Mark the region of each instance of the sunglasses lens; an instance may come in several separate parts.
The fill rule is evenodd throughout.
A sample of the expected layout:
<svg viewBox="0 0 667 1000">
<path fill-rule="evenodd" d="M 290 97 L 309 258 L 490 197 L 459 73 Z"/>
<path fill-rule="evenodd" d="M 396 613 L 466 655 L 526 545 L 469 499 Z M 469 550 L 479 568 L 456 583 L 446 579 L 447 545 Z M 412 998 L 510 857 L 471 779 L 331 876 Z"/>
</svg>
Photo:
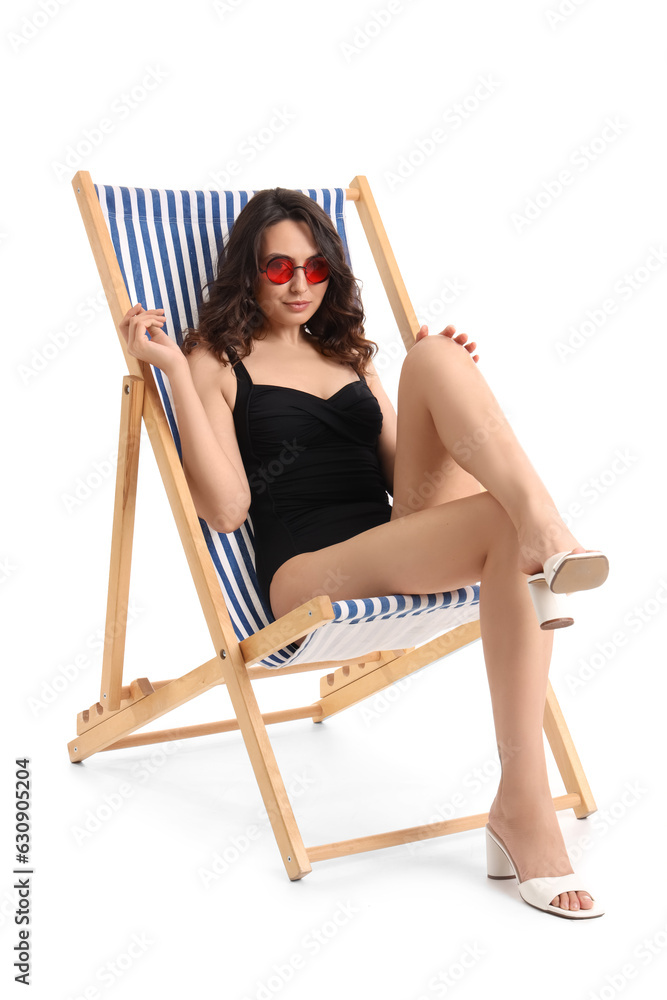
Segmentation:
<svg viewBox="0 0 667 1000">
<path fill-rule="evenodd" d="M 267 277 L 274 283 L 281 284 L 288 282 L 294 274 L 294 266 L 288 258 L 275 258 L 268 263 L 266 270 Z M 325 258 L 320 255 L 309 260 L 305 266 L 305 273 L 308 283 L 319 283 L 325 280 L 329 275 L 329 267 Z"/>
<path fill-rule="evenodd" d="M 325 280 L 329 274 L 329 269 L 327 261 L 324 257 L 319 256 L 310 260 L 306 266 L 305 272 L 308 283 L 319 283 Z"/>
<path fill-rule="evenodd" d="M 290 261 L 284 258 L 275 258 L 268 263 L 266 271 L 268 277 L 274 283 L 281 284 L 285 283 L 291 279 L 293 272 L 293 267 Z"/>
</svg>

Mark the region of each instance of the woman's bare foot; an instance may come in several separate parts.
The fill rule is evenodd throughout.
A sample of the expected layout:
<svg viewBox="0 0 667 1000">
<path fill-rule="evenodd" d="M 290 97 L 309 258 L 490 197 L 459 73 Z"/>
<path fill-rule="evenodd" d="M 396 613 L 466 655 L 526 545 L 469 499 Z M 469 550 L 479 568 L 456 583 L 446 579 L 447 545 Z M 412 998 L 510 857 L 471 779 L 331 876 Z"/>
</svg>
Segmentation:
<svg viewBox="0 0 667 1000">
<path fill-rule="evenodd" d="M 549 792 L 530 796 L 523 792 L 510 798 L 502 793 L 502 784 L 489 811 L 489 826 L 503 841 L 517 866 L 520 883 L 531 878 L 565 875 L 573 872 L 551 797 Z M 563 892 L 551 900 L 551 904 L 566 909 L 590 909 L 593 905 L 592 897 L 584 890 Z"/>
<path fill-rule="evenodd" d="M 586 551 L 567 527 L 556 509 L 550 504 L 544 503 L 525 512 L 522 522 L 517 527 L 519 546 L 518 569 L 528 575 L 542 572 L 545 560 L 556 553 L 564 551 L 582 552 Z"/>
</svg>

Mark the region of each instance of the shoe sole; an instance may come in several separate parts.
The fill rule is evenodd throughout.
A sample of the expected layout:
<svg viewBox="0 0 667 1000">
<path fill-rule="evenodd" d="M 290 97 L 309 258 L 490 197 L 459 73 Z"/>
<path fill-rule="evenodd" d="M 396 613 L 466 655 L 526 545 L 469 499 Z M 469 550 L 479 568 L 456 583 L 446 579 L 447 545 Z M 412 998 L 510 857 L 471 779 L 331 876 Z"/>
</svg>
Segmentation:
<svg viewBox="0 0 667 1000">
<path fill-rule="evenodd" d="M 554 573 L 550 588 L 554 594 L 568 594 L 582 590 L 593 589 L 599 586 L 606 581 L 609 571 L 609 563 L 606 556 L 596 555 L 587 556 L 583 553 L 577 553 L 564 560 Z"/>
</svg>

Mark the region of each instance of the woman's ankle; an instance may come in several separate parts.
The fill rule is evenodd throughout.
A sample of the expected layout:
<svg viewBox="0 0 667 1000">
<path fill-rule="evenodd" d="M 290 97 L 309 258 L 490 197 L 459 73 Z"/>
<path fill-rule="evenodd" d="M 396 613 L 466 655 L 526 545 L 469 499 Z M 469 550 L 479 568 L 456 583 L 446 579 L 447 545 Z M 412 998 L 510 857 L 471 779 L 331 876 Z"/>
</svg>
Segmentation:
<svg viewBox="0 0 667 1000">
<path fill-rule="evenodd" d="M 553 809 L 553 803 L 543 751 L 540 760 L 540 749 L 536 749 L 530 767 L 512 767 L 507 761 L 503 769 L 497 792 L 491 807 L 495 813 L 504 815 L 508 818 L 517 817 L 531 810 Z"/>
<path fill-rule="evenodd" d="M 499 789 L 489 810 L 489 815 L 507 822 L 526 821 L 531 818 L 536 819 L 551 815 L 555 810 L 550 790 L 547 784 L 537 783 L 532 788 L 526 787 L 515 791 L 511 790 Z"/>
</svg>

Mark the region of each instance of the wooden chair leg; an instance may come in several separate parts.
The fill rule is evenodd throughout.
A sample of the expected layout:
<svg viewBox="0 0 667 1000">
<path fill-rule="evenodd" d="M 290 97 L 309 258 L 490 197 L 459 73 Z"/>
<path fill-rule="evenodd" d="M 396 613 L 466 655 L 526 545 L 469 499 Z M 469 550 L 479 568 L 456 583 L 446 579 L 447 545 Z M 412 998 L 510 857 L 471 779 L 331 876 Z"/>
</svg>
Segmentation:
<svg viewBox="0 0 667 1000">
<path fill-rule="evenodd" d="M 105 629 L 100 701 L 107 711 L 116 711 L 120 708 L 126 631 L 137 485 L 144 388 L 144 381 L 135 376 L 126 375 L 123 380 L 114 508 L 107 607 Z"/>
<path fill-rule="evenodd" d="M 581 804 L 573 806 L 576 817 L 582 819 L 596 811 L 597 807 L 578 755 L 550 681 L 548 681 L 544 715 L 544 729 L 567 792 L 578 794 Z"/>
<path fill-rule="evenodd" d="M 223 675 L 283 862 L 290 880 L 300 879 L 312 870 L 305 848 L 250 680 L 237 646 L 231 656 L 222 648 L 220 657 L 210 660 L 186 674 L 135 700 L 126 708 L 102 719 L 98 724 L 88 728 L 68 744 L 71 762 L 79 762 L 199 695 L 220 683 Z"/>
</svg>

